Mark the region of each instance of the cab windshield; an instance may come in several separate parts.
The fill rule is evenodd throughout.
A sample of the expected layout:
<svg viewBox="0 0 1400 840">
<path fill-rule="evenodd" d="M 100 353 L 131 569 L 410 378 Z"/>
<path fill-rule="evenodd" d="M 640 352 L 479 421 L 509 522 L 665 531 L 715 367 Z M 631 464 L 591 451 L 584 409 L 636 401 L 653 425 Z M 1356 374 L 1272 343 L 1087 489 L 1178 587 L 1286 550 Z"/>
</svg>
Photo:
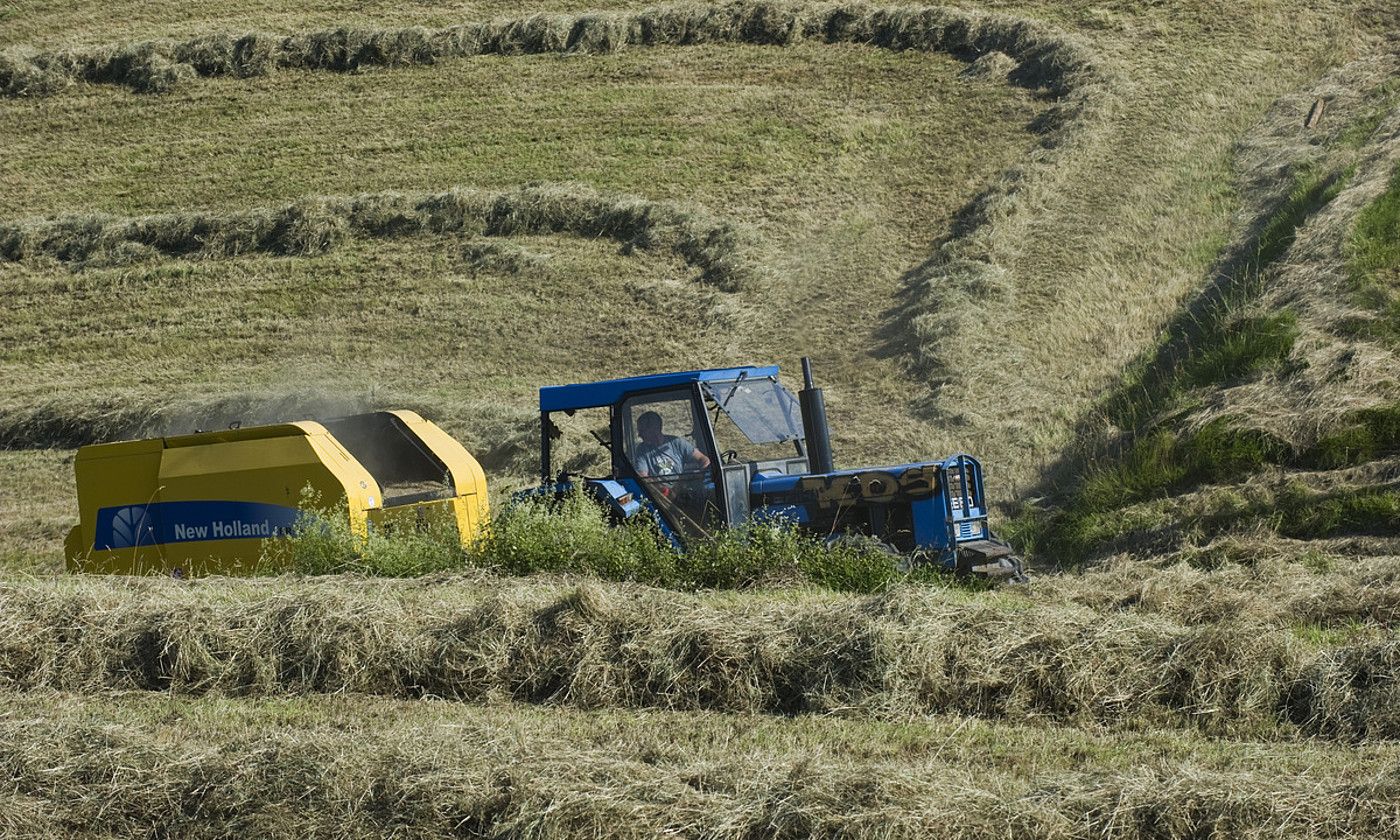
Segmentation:
<svg viewBox="0 0 1400 840">
<path fill-rule="evenodd" d="M 773 377 L 742 377 L 737 380 L 701 383 L 718 441 L 722 448 L 738 450 L 744 461 L 801 454 L 803 436 L 800 407 L 796 398 Z"/>
</svg>

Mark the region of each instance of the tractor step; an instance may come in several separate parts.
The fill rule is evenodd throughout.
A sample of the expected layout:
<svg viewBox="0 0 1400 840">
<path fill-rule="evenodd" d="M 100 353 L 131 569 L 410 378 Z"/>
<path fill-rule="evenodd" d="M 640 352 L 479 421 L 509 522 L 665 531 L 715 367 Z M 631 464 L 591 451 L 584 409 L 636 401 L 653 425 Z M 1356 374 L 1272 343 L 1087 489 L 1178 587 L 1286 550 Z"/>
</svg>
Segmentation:
<svg viewBox="0 0 1400 840">
<path fill-rule="evenodd" d="M 996 540 L 978 540 L 959 544 L 958 548 L 964 563 L 961 567 L 973 573 L 995 579 L 1003 579 L 1010 583 L 1027 583 L 1029 580 L 1025 574 L 1021 560 L 1014 556 L 1014 550 L 1008 545 Z"/>
<path fill-rule="evenodd" d="M 984 539 L 958 543 L 959 552 L 965 551 L 975 555 L 977 559 L 989 561 L 1015 553 L 1009 545 L 998 541 Z"/>
</svg>

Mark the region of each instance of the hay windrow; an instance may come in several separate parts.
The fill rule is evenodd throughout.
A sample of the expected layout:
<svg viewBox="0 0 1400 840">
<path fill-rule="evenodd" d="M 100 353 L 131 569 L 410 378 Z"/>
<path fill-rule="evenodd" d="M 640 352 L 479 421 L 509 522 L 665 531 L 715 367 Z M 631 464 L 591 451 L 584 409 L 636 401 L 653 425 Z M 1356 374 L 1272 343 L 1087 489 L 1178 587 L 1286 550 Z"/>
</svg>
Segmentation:
<svg viewBox="0 0 1400 840">
<path fill-rule="evenodd" d="M 181 80 L 156 78 L 174 72 L 182 78 L 263 75 L 279 68 L 347 72 L 369 68 L 417 65 L 486 54 L 601 53 L 625 48 L 723 43 L 786 45 L 805 40 L 832 43 L 860 43 L 896 50 L 940 51 L 972 56 L 1002 52 L 1020 64 L 1014 80 L 1064 95 L 1078 87 L 1093 63 L 1082 46 L 1029 19 L 938 6 L 885 8 L 860 4 L 736 2 L 716 5 L 676 4 L 631 12 L 594 12 L 505 18 L 432 29 L 417 27 L 374 29 L 340 28 L 281 35 L 256 32 L 211 34 L 183 41 L 166 39 L 46 52 L 11 47 L 0 60 L 0 91 L 9 96 L 49 96 L 74 81 L 123 85 L 140 92 L 165 92 Z"/>
<path fill-rule="evenodd" d="M 0 260 L 18 261 L 46 257 L 70 263 L 122 259 L 124 250 L 134 247 L 173 257 L 214 257 L 258 253 L 290 256 L 326 253 L 348 238 L 390 238 L 432 233 L 496 236 L 531 234 L 562 234 L 617 241 L 625 251 L 668 252 L 698 271 L 701 282 L 729 293 L 752 287 L 760 279 L 754 235 L 727 222 L 716 219 L 703 209 L 621 194 L 601 193 L 581 184 L 531 183 L 512 190 L 495 192 L 458 187 L 441 193 L 379 193 L 342 197 L 309 197 L 285 206 L 230 212 L 186 212 L 122 218 L 102 214 L 0 222 Z"/>
<path fill-rule="evenodd" d="M 623 585 L 516 582 L 480 576 L 433 584 L 355 583 L 351 580 L 185 584 L 149 580 L 111 589 L 104 581 L 5 585 L 0 595 L 0 685 L 11 690 L 148 690 L 238 696 L 340 692 L 477 701 L 509 700 L 594 708 L 653 708 L 787 714 L 869 714 L 895 717 L 947 713 L 1011 720 L 1042 719 L 1093 727 L 1173 726 L 1215 734 L 1400 738 L 1400 720 L 1386 710 L 1400 666 L 1386 637 L 1316 650 L 1290 632 L 1246 619 L 1185 626 L 1156 614 L 1104 613 L 1063 604 L 969 603 L 939 598 L 933 590 L 908 587 L 883 596 L 810 598 L 791 604 L 765 599 L 718 600 Z M 1369 668 L 1370 682 L 1355 680 L 1358 668 Z"/>
<path fill-rule="evenodd" d="M 1219 770 L 1188 759 L 1161 760 L 1114 775 L 1068 763 L 1045 769 L 987 758 L 964 762 L 936 751 L 904 751 L 854 758 L 772 742 L 753 755 L 728 752 L 726 721 L 713 721 L 719 743 L 672 735 L 665 719 L 616 719 L 602 742 L 603 727 L 584 722 L 579 733 L 531 727 L 532 716 L 495 712 L 436 718 L 402 705 L 356 703 L 379 720 L 374 728 L 305 725 L 294 708 L 264 709 L 254 704 L 227 704 L 238 726 L 212 724 L 208 711 L 190 720 L 174 705 L 157 721 L 149 704 L 136 700 L 80 702 L 61 697 L 53 712 L 24 700 L 0 724 L 0 769 L 8 783 L 0 799 L 0 827 L 10 836 L 174 836 L 204 838 L 260 836 L 349 837 L 653 837 L 674 835 L 710 838 L 833 837 L 1180 838 L 1214 836 L 1289 836 L 1305 825 L 1307 837 L 1383 837 L 1395 833 L 1396 766 L 1389 754 L 1342 759 L 1322 751 L 1323 765 L 1285 773 L 1258 773 L 1243 761 Z"/>
</svg>

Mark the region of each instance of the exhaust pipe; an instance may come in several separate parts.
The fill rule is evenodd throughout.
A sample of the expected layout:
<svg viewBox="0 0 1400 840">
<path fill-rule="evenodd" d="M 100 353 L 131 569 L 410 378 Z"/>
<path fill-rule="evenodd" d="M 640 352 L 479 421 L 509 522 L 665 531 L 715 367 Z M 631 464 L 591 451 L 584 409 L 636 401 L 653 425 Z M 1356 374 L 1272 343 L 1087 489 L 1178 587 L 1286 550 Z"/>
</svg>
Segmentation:
<svg viewBox="0 0 1400 840">
<path fill-rule="evenodd" d="M 810 472 L 814 474 L 830 473 L 834 470 L 829 429 L 822 390 L 815 387 L 809 358 L 804 356 L 801 360 L 803 373 L 804 387 L 799 393 L 799 403 L 802 416 Z"/>
</svg>

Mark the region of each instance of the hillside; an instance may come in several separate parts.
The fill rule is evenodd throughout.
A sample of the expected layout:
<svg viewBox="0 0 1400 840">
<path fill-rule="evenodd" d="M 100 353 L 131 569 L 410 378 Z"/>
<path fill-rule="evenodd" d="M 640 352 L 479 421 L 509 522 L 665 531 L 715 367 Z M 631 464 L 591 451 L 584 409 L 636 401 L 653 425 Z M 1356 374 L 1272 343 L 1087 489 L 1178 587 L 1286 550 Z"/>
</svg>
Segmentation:
<svg viewBox="0 0 1400 840">
<path fill-rule="evenodd" d="M 0 323 L 0 807 L 6 836 L 363 836 L 1028 837 L 1395 836 L 1400 608 L 1400 25 L 1383 2 L 983 2 L 958 8 L 813 4 L 355 3 L 0 4 L 0 279 L 10 303 Z M 61 540 L 75 520 L 72 455 L 88 442 L 385 406 L 415 407 L 467 442 L 501 492 L 530 478 L 537 386 L 675 368 L 777 362 L 791 375 L 806 354 L 828 390 L 838 466 L 975 452 L 986 464 L 997 520 L 1037 568 L 1030 587 L 993 589 L 930 576 L 822 577 L 793 542 L 713 550 L 752 573 L 667 579 L 649 545 L 525 524 L 517 562 L 491 571 L 424 561 L 419 578 L 273 576 L 185 581 L 62 575 Z"/>
<path fill-rule="evenodd" d="M 1366 556 L 1393 556 L 1400 517 L 1396 456 L 1400 454 L 1400 386 L 1394 308 L 1400 190 L 1400 99 L 1394 54 L 1349 63 L 1304 92 L 1282 98 L 1241 143 L 1237 178 L 1246 201 L 1240 235 L 1221 255 L 1206 286 L 1182 308 L 1160 346 L 1142 355 L 1118 386 L 1082 419 L 1078 442 L 1047 480 L 1065 500 L 1049 515 L 1030 513 L 1030 532 L 1066 562 L 1082 563 L 1113 550 L 1210 565 L 1282 552 L 1324 567 Z M 1298 116 L 1316 109 L 1323 102 L 1325 118 L 1312 126 Z"/>
</svg>

